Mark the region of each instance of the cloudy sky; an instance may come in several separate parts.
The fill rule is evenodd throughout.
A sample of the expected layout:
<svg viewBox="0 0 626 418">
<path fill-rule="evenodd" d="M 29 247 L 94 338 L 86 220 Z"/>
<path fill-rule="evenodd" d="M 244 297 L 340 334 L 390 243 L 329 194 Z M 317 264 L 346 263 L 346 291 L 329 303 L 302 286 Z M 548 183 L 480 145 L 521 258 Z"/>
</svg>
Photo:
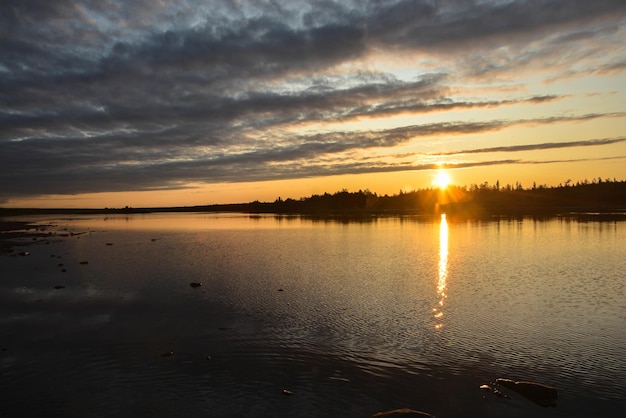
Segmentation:
<svg viewBox="0 0 626 418">
<path fill-rule="evenodd" d="M 626 179 L 626 3 L 622 0 L 400 0 L 361 1 L 39 0 L 1 0 L 0 5 L 0 206 L 79 207 L 183 205 L 274 200 L 277 196 L 297 198 L 327 191 L 367 189 L 382 194 L 431 186 L 437 167 L 445 167 L 455 184 L 490 183 L 554 184 L 600 177 Z"/>
</svg>

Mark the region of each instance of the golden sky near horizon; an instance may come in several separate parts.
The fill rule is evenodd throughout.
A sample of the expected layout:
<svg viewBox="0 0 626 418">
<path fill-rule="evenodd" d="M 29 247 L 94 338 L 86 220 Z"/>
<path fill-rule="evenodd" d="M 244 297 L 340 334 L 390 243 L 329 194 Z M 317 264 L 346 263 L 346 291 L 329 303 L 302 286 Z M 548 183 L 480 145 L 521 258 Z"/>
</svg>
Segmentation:
<svg viewBox="0 0 626 418">
<path fill-rule="evenodd" d="M 0 207 L 117 207 L 176 206 L 275 200 L 335 191 L 367 189 L 382 195 L 433 186 L 440 166 L 455 184 L 555 184 L 594 178 L 626 180 L 626 4 L 622 1 L 523 0 L 332 2 L 181 1 L 174 4 L 149 1 L 108 2 L 31 0 L 27 2 L 7 1 L 0 5 L 0 27 L 6 28 L 0 52 Z"/>
</svg>

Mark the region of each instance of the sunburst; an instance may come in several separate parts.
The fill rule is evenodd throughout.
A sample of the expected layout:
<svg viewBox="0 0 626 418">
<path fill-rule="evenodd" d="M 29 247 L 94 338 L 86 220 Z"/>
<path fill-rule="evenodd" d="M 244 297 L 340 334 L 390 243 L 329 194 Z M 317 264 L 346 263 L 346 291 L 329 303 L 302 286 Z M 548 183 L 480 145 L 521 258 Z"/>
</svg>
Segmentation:
<svg viewBox="0 0 626 418">
<path fill-rule="evenodd" d="M 432 183 L 437 187 L 441 189 L 446 189 L 451 183 L 451 179 L 449 175 L 446 170 L 442 169 L 439 169 L 436 174 L 434 178 Z"/>
</svg>

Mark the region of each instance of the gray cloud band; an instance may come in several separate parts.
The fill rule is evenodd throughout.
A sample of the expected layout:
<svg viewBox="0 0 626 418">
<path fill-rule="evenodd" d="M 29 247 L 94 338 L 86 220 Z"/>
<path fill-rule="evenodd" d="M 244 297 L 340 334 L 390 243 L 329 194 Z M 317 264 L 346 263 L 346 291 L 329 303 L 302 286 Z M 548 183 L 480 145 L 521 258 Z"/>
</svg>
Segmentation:
<svg viewBox="0 0 626 418">
<path fill-rule="evenodd" d="M 287 128 L 317 122 L 343 122 L 368 118 L 559 101 L 562 95 L 529 95 L 503 99 L 452 99 L 454 90 L 464 83 L 464 77 L 490 77 L 547 56 L 555 48 L 592 41 L 614 45 L 626 7 L 623 1 L 554 1 L 541 5 L 534 1 L 490 2 L 416 1 L 360 2 L 290 2 L 269 8 L 258 2 L 213 2 L 181 1 L 167 9 L 151 1 L 4 0 L 0 6 L 0 196 L 179 188 L 189 181 L 251 181 L 365 171 L 411 169 L 403 164 L 368 163 L 326 159 L 323 165 L 320 157 L 371 147 L 391 147 L 419 137 L 485 132 L 518 124 L 563 122 L 615 116 L 596 114 L 528 120 L 432 123 L 375 131 L 347 131 L 293 134 Z M 435 68 L 410 81 L 354 63 L 381 50 L 460 55 L 461 62 L 454 68 Z M 617 50 L 594 62 L 591 72 L 624 71 L 624 56 Z M 494 60 L 492 44 L 523 46 L 524 54 Z M 566 68 L 580 56 L 564 56 Z M 490 47 L 481 51 L 479 40 Z M 557 35 L 545 37 L 555 27 Z M 308 160 L 290 167 L 287 163 Z M 480 153 L 481 148 L 466 153 Z"/>
</svg>

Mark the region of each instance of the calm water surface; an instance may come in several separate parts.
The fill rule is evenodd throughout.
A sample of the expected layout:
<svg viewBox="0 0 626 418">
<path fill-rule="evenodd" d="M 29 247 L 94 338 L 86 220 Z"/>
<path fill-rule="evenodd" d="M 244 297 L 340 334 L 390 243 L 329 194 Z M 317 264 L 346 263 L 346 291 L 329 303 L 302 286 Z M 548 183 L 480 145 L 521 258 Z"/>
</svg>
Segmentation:
<svg viewBox="0 0 626 418">
<path fill-rule="evenodd" d="M 153 214 L 149 215 L 37 218 L 57 235 L 26 243 L 31 256 L 0 255 L 0 389 L 5 400 L 0 405 L 1 416 L 278 416 L 343 416 L 366 417 L 378 411 L 406 407 L 430 412 L 440 417 L 499 416 L 622 416 L 626 405 L 626 223 L 567 219 L 533 220 L 455 221 L 444 218 L 374 218 L 359 222 L 235 214 Z M 543 408 L 518 399 L 504 400 L 477 388 L 499 377 L 541 382 L 559 388 L 559 407 Z M 190 282 L 202 282 L 202 287 L 192 288 Z"/>
</svg>

